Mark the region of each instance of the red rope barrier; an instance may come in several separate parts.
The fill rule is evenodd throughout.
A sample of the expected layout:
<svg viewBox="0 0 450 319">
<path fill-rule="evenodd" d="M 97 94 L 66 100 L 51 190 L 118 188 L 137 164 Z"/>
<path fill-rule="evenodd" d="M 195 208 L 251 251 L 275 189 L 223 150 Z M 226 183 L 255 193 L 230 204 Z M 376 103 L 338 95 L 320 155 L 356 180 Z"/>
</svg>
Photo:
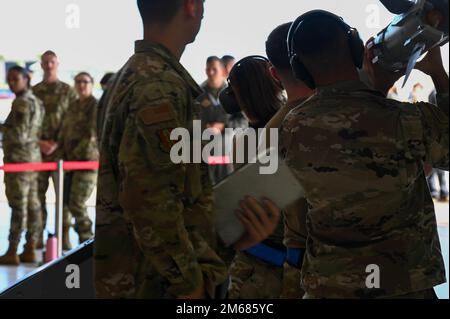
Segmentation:
<svg viewBox="0 0 450 319">
<path fill-rule="evenodd" d="M 54 161 L 49 163 L 34 163 L 12 164 L 5 164 L 4 166 L 0 166 L 0 170 L 9 173 L 41 171 L 56 171 L 58 166 Z M 95 170 L 99 170 L 99 162 L 64 162 L 63 166 L 64 170 L 73 171 Z"/>
<path fill-rule="evenodd" d="M 64 162 L 63 167 L 63 169 L 69 171 L 88 170 L 98 170 L 99 168 L 99 162 Z"/>
</svg>

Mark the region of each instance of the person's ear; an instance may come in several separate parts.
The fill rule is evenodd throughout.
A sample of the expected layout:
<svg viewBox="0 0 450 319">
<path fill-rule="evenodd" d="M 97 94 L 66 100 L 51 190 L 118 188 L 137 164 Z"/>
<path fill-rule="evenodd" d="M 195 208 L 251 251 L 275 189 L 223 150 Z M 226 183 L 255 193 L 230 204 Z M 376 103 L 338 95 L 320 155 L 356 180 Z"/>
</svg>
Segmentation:
<svg viewBox="0 0 450 319">
<path fill-rule="evenodd" d="M 199 0 L 184 0 L 183 8 L 185 15 L 191 18 L 195 18 L 198 13 L 198 6 L 200 2 Z"/>
<path fill-rule="evenodd" d="M 273 66 L 270 66 L 269 70 L 272 77 L 279 86 L 284 89 L 283 82 L 282 84 L 281 78 L 278 73 L 277 69 Z"/>
<path fill-rule="evenodd" d="M 271 75 L 275 81 L 280 82 L 281 82 L 280 78 L 278 74 L 278 72 L 274 66 L 271 66 L 269 69 Z"/>
</svg>

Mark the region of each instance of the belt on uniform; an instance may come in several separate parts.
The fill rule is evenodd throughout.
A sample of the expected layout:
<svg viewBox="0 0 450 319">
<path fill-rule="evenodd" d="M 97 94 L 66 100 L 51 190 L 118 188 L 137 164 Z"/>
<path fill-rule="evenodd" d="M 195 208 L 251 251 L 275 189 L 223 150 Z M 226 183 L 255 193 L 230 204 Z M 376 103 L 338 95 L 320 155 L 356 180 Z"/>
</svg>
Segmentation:
<svg viewBox="0 0 450 319">
<path fill-rule="evenodd" d="M 297 268 L 301 268 L 302 266 L 305 253 L 305 251 L 304 249 L 300 249 L 288 248 L 287 251 L 287 260 L 288 264 L 292 266 Z"/>
<path fill-rule="evenodd" d="M 259 244 L 245 251 L 248 252 L 247 253 L 265 262 L 278 267 L 282 267 L 287 259 L 287 252 L 276 249 L 264 244 Z"/>
<path fill-rule="evenodd" d="M 257 258 L 265 262 L 278 267 L 282 267 L 285 262 L 292 266 L 300 269 L 302 267 L 305 250 L 301 249 L 288 248 L 284 251 L 271 247 L 265 244 L 259 244 L 245 251 L 252 256 Z"/>
</svg>

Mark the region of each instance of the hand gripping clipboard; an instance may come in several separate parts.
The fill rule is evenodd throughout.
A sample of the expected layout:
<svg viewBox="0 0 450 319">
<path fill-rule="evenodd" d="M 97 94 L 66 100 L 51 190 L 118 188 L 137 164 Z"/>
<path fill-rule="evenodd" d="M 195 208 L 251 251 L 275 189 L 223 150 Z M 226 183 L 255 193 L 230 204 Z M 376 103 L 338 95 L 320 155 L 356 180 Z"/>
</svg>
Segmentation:
<svg viewBox="0 0 450 319">
<path fill-rule="evenodd" d="M 230 246 L 236 243 L 245 233 L 245 229 L 235 214 L 235 210 L 239 208 L 239 202 L 247 195 L 259 200 L 265 197 L 272 200 L 279 208 L 283 209 L 304 196 L 304 189 L 300 183 L 283 160 L 279 158 L 279 167 L 276 173 L 272 175 L 266 175 L 260 174 L 261 163 L 253 163 L 245 165 L 214 187 L 216 214 L 216 228 L 219 235 L 225 245 Z"/>
</svg>

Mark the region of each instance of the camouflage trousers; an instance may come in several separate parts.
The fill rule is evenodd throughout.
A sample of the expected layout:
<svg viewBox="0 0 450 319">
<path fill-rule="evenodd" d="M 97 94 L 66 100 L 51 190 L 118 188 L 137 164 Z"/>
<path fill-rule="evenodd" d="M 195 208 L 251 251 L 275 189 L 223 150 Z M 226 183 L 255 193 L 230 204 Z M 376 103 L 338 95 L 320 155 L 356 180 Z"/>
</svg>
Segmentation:
<svg viewBox="0 0 450 319">
<path fill-rule="evenodd" d="M 70 172 L 65 174 L 64 201 L 64 218 L 63 223 L 64 227 L 70 227 L 72 223 L 71 224 L 72 216 L 75 220 L 75 229 L 80 237 L 80 242 L 83 242 L 93 237 L 92 228 L 92 224 L 93 224 L 88 215 L 86 203 L 92 194 L 95 188 L 97 180 L 97 172 L 93 171 L 77 171 L 75 172 Z"/>
<path fill-rule="evenodd" d="M 242 252 L 238 252 L 230 268 L 231 284 L 229 290 L 229 299 L 279 299 L 282 294 L 283 288 L 283 268 L 270 265 L 254 257 Z"/>
<path fill-rule="evenodd" d="M 34 172 L 24 172 L 20 173 L 5 173 L 4 179 L 7 199 L 12 210 L 10 233 L 9 238 L 10 244 L 18 245 L 20 241 L 22 233 L 26 225 L 27 232 L 26 237 L 27 241 L 37 241 L 42 229 L 42 217 L 41 206 L 38 195 L 38 174 Z"/>
<path fill-rule="evenodd" d="M 283 283 L 283 287 L 281 297 L 283 299 L 302 299 L 305 293 L 301 286 L 301 270 L 295 267 L 294 267 L 287 263 L 284 264 Z"/>
<path fill-rule="evenodd" d="M 178 297 L 171 292 L 171 288 L 167 280 L 160 276 L 154 265 L 155 261 L 151 261 L 143 255 L 134 237 L 132 226 L 122 222 L 117 217 L 113 223 L 101 225 L 97 224 L 96 233 L 96 239 L 94 245 L 94 260 L 96 299 L 174 299 Z M 205 288 L 209 298 L 214 298 L 214 289 L 226 280 L 227 274 L 225 265 L 222 261 L 197 232 L 191 232 L 189 236 L 198 257 L 198 262 L 202 270 Z"/>
</svg>

